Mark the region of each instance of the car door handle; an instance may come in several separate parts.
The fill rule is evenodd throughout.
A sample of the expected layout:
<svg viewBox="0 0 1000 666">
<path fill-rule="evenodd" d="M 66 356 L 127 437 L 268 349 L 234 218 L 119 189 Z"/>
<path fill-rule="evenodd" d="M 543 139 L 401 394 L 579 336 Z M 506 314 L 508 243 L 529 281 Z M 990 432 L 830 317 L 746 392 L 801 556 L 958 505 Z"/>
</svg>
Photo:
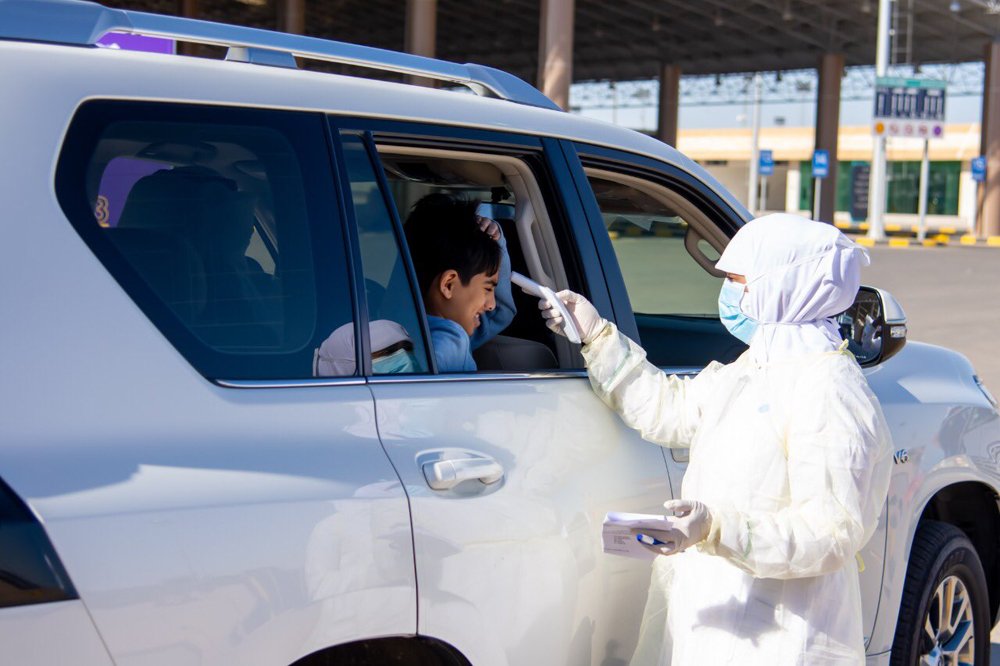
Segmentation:
<svg viewBox="0 0 1000 666">
<path fill-rule="evenodd" d="M 449 490 L 463 482 L 471 480 L 478 480 L 484 484 L 488 485 L 496 483 L 502 479 L 504 474 L 503 467 L 495 461 L 487 458 L 461 458 L 459 459 L 447 459 L 425 463 L 422 467 L 423 474 L 429 486 L 435 490 Z"/>
</svg>

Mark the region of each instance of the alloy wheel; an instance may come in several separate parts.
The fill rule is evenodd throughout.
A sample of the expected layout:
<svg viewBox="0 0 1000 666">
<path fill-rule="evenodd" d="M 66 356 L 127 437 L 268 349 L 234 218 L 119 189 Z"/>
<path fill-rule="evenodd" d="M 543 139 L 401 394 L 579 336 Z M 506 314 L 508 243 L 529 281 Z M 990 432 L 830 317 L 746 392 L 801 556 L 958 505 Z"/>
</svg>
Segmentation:
<svg viewBox="0 0 1000 666">
<path fill-rule="evenodd" d="M 968 589 L 964 583 L 958 576 L 948 575 L 937 587 L 929 605 L 924 622 L 921 640 L 921 655 L 919 663 L 923 666 L 973 666 L 975 662 L 975 650 L 973 609 Z"/>
</svg>

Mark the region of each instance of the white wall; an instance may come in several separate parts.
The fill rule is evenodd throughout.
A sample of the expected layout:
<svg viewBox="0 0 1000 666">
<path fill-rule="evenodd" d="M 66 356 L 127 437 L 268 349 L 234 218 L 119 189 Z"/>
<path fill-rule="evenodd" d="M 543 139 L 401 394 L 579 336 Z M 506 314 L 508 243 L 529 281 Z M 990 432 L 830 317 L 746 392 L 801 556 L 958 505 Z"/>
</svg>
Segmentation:
<svg viewBox="0 0 1000 666">
<path fill-rule="evenodd" d="M 746 206 L 748 197 L 749 161 L 729 161 L 725 166 L 717 165 L 711 165 L 704 167 Z M 767 202 L 762 201 L 762 210 L 773 211 L 785 211 L 786 201 L 787 174 L 789 167 L 785 165 L 776 165 L 774 174 L 768 177 L 767 186 Z M 798 201 L 797 189 L 795 195 L 795 206 Z"/>
</svg>

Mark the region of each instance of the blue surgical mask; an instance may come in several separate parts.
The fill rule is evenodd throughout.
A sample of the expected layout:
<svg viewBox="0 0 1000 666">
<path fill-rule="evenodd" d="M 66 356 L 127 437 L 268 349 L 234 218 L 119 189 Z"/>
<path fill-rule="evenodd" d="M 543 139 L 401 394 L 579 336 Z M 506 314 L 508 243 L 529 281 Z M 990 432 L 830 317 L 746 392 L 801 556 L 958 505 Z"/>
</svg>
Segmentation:
<svg viewBox="0 0 1000 666">
<path fill-rule="evenodd" d="M 412 373 L 418 371 L 417 365 L 414 359 L 413 354 L 405 349 L 400 349 L 385 357 L 377 358 L 372 360 L 372 366 L 373 374 L 395 374 Z"/>
<path fill-rule="evenodd" d="M 733 281 L 727 278 L 724 282 L 719 297 L 719 304 L 720 320 L 732 335 L 749 345 L 752 338 L 758 327 L 758 322 L 744 314 L 739 307 L 745 291 L 745 285 Z"/>
</svg>

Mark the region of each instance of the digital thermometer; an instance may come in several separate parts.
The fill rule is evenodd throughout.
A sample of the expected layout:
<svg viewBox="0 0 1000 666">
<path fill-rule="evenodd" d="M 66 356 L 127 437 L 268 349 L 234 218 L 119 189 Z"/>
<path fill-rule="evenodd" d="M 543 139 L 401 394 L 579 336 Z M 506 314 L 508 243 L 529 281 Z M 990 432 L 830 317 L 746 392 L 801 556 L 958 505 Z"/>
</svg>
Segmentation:
<svg viewBox="0 0 1000 666">
<path fill-rule="evenodd" d="M 512 272 L 510 280 L 528 294 L 547 301 L 563 317 L 563 331 L 569 341 L 577 344 L 581 344 L 581 337 L 576 327 L 575 320 L 569 312 L 565 305 L 550 288 L 544 286 L 517 272 Z"/>
</svg>

